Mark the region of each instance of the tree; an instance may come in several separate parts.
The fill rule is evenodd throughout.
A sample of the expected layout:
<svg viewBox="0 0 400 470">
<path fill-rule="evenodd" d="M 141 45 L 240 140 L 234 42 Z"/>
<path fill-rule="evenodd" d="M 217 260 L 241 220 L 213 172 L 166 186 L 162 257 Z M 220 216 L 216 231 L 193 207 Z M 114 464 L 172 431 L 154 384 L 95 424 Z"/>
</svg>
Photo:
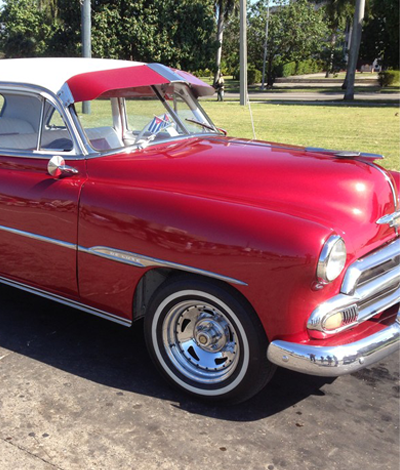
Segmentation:
<svg viewBox="0 0 400 470">
<path fill-rule="evenodd" d="M 92 4 L 92 48 L 94 57 L 106 57 L 151 62 L 162 62 L 168 65 L 189 70 L 211 67 L 216 49 L 215 34 L 214 0 L 94 0 Z M 0 43 L 8 56 L 35 55 L 64 56 L 81 56 L 81 25 L 80 0 L 5 0 L 1 18 L 4 27 L 0 32 Z"/>
<path fill-rule="evenodd" d="M 336 71 L 337 65 L 343 65 L 343 51 L 339 40 L 343 37 L 343 33 L 347 23 L 351 18 L 354 12 L 354 0 L 313 0 L 311 2 L 321 6 L 324 14 L 327 25 L 330 31 L 329 45 L 324 52 L 323 57 L 326 64 L 326 78 L 327 78 Z"/>
<path fill-rule="evenodd" d="M 306 0 L 298 0 L 294 2 L 286 0 L 278 0 L 274 2 L 276 6 L 271 9 L 267 47 L 268 52 L 267 63 L 267 85 L 272 87 L 275 77 L 275 72 L 278 65 L 294 61 L 299 61 L 315 57 L 320 53 L 324 39 L 328 34 L 321 11 L 316 11 L 313 5 Z M 262 52 L 265 40 L 266 5 L 264 0 L 260 0 L 250 9 L 248 36 L 248 50 L 249 62 L 254 64 L 257 68 L 261 69 L 263 56 Z"/>
<path fill-rule="evenodd" d="M 0 14 L 0 23 L 2 27 L 0 30 L 0 46 L 4 53 L 5 57 L 30 57 L 43 54 L 46 48 L 46 42 L 51 34 L 51 28 L 45 11 L 38 9 L 38 4 L 36 0 L 15 0 L 5 2 Z"/>
<path fill-rule="evenodd" d="M 363 35 L 360 50 L 360 58 L 370 63 L 378 57 L 384 67 L 399 68 L 399 0 L 370 0 L 370 8 L 366 15 L 366 23 L 363 30 Z"/>
<path fill-rule="evenodd" d="M 223 43 L 223 39 L 225 24 L 228 18 L 233 11 L 238 8 L 239 0 L 215 0 L 215 8 L 217 20 L 217 42 L 218 46 L 216 56 L 216 69 L 214 77 L 214 84 L 216 83 L 220 75 L 221 71 L 222 49 Z"/>
<path fill-rule="evenodd" d="M 344 100 L 349 101 L 354 100 L 354 91 L 355 75 L 361 40 L 363 23 L 365 11 L 365 0 L 357 0 L 355 10 L 349 55 L 349 59 L 346 76 L 344 84 L 345 91 Z"/>
</svg>

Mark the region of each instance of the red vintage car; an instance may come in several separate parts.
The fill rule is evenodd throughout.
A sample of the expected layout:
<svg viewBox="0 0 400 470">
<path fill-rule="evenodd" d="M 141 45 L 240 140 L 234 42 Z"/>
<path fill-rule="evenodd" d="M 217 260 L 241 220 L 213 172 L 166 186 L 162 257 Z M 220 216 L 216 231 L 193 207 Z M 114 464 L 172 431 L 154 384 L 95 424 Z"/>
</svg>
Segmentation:
<svg viewBox="0 0 400 470">
<path fill-rule="evenodd" d="M 126 326 L 144 317 L 145 335 L 150 354 L 163 375 L 176 386 L 199 398 L 235 404 L 254 395 L 270 380 L 277 365 L 309 374 L 335 376 L 365 368 L 397 350 L 400 336 L 399 304 L 400 300 L 399 173 L 387 171 L 374 162 L 381 156 L 301 147 L 227 137 L 225 132 L 216 127 L 200 106 L 196 98 L 213 94 L 214 89 L 189 74 L 156 64 L 91 59 L 20 59 L 0 61 L 0 237 L 1 249 L 0 282 L 59 302 Z M 90 104 L 91 113 L 80 113 L 80 101 Z"/>
</svg>

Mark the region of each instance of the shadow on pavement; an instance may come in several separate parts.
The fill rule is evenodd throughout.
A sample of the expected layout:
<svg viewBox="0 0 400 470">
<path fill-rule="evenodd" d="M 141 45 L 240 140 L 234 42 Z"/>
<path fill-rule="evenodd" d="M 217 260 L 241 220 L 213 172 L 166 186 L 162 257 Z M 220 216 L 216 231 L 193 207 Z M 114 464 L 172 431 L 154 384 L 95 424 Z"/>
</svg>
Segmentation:
<svg viewBox="0 0 400 470">
<path fill-rule="evenodd" d="M 0 347 L 91 381 L 128 392 L 144 395 L 173 402 L 170 405 L 191 413 L 231 421 L 255 421 L 275 414 L 296 404 L 311 395 L 324 395 L 321 386 L 333 382 L 333 378 L 307 376 L 279 368 L 270 384 L 255 397 L 245 404 L 232 407 L 224 407 L 201 403 L 170 387 L 159 375 L 148 356 L 142 331 L 143 325 L 140 320 L 129 329 L 58 304 L 6 286 L 0 286 L 0 295 L 2 306 L 0 313 Z"/>
</svg>

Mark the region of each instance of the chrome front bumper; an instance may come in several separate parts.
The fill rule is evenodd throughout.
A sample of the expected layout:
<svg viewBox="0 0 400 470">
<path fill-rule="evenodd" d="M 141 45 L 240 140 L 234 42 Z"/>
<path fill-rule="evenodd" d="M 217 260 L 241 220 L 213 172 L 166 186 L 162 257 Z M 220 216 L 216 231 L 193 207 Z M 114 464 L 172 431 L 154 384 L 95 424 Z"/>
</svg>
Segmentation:
<svg viewBox="0 0 400 470">
<path fill-rule="evenodd" d="M 400 313 L 399 311 L 395 323 L 384 329 L 361 340 L 352 343 L 330 347 L 320 346 L 313 346 L 289 342 L 278 340 L 272 341 L 268 348 L 267 355 L 268 359 L 279 366 L 307 374 L 321 376 L 338 376 L 355 372 L 382 360 L 382 359 L 398 350 L 400 343 Z"/>
</svg>

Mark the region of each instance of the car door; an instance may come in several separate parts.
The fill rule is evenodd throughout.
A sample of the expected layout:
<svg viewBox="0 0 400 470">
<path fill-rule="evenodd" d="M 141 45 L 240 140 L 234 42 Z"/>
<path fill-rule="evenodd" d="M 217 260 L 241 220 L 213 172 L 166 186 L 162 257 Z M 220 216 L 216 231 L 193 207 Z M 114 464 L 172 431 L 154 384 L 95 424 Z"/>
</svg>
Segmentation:
<svg viewBox="0 0 400 470">
<path fill-rule="evenodd" d="M 0 282 L 10 284 L 25 285 L 39 289 L 77 298 L 78 290 L 76 274 L 77 228 L 79 194 L 85 178 L 85 161 L 78 150 L 68 126 L 61 106 L 54 96 L 20 87 L 14 88 L 0 87 L 0 243 L 1 249 Z M 49 160 L 54 156 L 61 157 L 72 170 L 62 175 L 51 176 L 48 171 Z"/>
</svg>

